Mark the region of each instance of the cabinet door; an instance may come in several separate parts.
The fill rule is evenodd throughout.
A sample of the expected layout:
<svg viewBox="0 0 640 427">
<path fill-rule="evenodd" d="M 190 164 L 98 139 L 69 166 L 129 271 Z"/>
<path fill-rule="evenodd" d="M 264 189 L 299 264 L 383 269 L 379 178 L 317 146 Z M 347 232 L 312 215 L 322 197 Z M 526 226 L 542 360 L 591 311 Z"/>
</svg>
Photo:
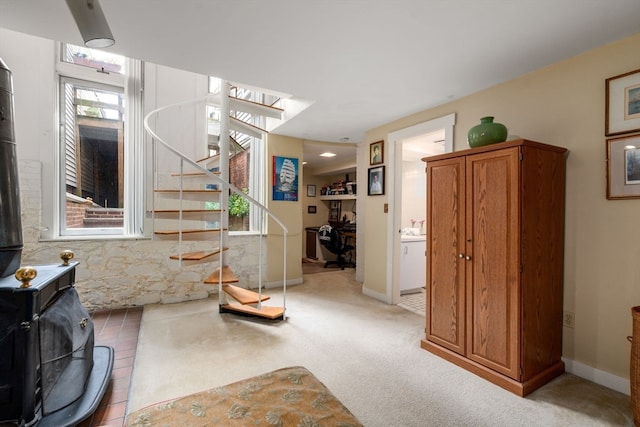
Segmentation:
<svg viewBox="0 0 640 427">
<path fill-rule="evenodd" d="M 467 261 L 466 276 L 467 304 L 467 357 L 488 367 L 516 379 L 519 377 L 519 315 L 520 311 L 519 266 L 519 148 L 515 147 L 467 156 L 466 165 L 467 208 L 466 231 L 467 245 L 465 253 L 471 258 Z"/>
<path fill-rule="evenodd" d="M 464 246 L 465 196 L 464 192 L 465 178 L 465 167 L 464 158 L 454 158 L 427 163 L 427 223 L 426 236 L 427 240 L 426 331 L 426 339 L 461 354 L 465 354 L 465 324 L 464 317 L 465 309 L 464 276 L 465 261 Z"/>
<path fill-rule="evenodd" d="M 317 257 L 316 250 L 316 246 L 317 232 L 310 230 L 306 230 L 306 254 L 307 258 L 316 259 Z"/>
</svg>

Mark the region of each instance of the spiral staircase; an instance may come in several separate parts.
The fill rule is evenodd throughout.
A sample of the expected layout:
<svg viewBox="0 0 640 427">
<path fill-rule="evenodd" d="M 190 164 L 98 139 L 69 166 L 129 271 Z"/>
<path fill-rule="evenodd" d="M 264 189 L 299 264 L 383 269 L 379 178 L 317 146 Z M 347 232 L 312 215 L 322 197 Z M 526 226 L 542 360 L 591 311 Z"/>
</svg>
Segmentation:
<svg viewBox="0 0 640 427">
<path fill-rule="evenodd" d="M 156 109 L 145 117 L 145 129 L 152 138 L 154 188 L 151 206 L 147 211 L 153 225 L 153 239 L 176 241 L 176 253 L 168 255 L 170 259 L 178 262 L 186 269 L 189 265 L 206 263 L 212 266 L 212 271 L 204 281 L 205 285 L 218 286 L 219 313 L 230 313 L 273 320 L 284 320 L 286 316 L 286 254 L 287 228 L 268 208 L 229 182 L 229 162 L 236 152 L 243 149 L 249 138 L 261 139 L 267 134 L 266 130 L 256 125 L 256 118 L 282 120 L 284 110 L 269 104 L 254 101 L 255 91 L 244 89 L 222 82 L 220 91 L 204 98 L 193 100 Z M 259 252 L 257 264 L 257 283 L 242 283 L 233 270 L 228 254 L 230 246 L 228 201 L 230 193 L 235 193 L 249 202 L 259 228 Z M 163 137 L 158 130 L 160 121 L 171 121 L 170 117 L 190 109 L 196 112 L 202 112 L 202 105 L 219 109 L 219 120 L 209 123 L 208 148 L 216 150 L 216 154 L 196 161 L 182 153 L 167 137 Z M 263 276 L 262 269 L 265 264 L 264 236 L 267 219 L 282 229 L 283 241 L 283 253 L 282 302 L 280 306 L 264 304 L 271 298 L 263 293 Z M 160 170 L 159 161 L 168 157 L 179 159 L 178 171 L 169 172 Z M 191 241 L 206 242 L 205 248 L 194 251 L 184 251 L 185 244 Z M 270 262 L 279 255 L 269 254 Z"/>
</svg>

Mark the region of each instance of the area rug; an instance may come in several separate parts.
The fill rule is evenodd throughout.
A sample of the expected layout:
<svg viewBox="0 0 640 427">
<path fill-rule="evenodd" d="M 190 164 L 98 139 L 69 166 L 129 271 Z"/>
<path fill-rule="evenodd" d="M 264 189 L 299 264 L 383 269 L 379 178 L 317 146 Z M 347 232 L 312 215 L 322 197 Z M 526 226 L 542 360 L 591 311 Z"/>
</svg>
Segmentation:
<svg viewBox="0 0 640 427">
<path fill-rule="evenodd" d="M 353 427 L 362 425 L 348 409 L 306 368 L 299 366 L 294 366 L 273 371 L 230 384 L 150 406 L 129 414 L 126 423 L 126 427 L 152 427 L 175 426 L 189 427 L 202 426 L 329 426 Z"/>
</svg>

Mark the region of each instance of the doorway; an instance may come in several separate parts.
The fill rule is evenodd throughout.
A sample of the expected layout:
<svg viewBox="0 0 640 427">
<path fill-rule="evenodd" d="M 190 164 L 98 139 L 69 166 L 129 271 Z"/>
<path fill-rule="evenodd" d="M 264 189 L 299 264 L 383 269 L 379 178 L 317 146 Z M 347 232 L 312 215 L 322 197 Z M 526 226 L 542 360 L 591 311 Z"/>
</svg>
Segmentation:
<svg viewBox="0 0 640 427">
<path fill-rule="evenodd" d="M 425 163 L 420 159 L 427 156 L 453 151 L 453 128 L 455 124 L 455 113 L 403 129 L 388 134 L 390 163 L 395 171 L 388 177 L 388 184 L 393 190 L 389 196 L 389 205 L 393 208 L 388 220 L 388 241 L 393 243 L 387 247 L 387 258 L 392 260 L 391 268 L 387 270 L 387 287 L 386 292 L 387 300 L 392 304 L 399 304 L 403 278 L 403 237 L 406 233 L 406 229 L 411 229 L 410 234 L 423 234 L 425 229 L 425 224 L 419 222 L 426 219 L 426 178 L 424 172 Z M 417 265 L 412 264 L 411 268 L 426 270 L 425 264 Z"/>
</svg>

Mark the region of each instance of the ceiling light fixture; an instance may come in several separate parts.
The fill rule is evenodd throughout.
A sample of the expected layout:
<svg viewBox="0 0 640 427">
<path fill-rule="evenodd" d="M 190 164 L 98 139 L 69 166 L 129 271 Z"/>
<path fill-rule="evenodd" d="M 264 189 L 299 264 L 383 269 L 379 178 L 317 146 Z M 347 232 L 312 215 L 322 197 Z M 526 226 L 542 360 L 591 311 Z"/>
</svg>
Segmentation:
<svg viewBox="0 0 640 427">
<path fill-rule="evenodd" d="M 66 0 L 67 5 L 72 14 L 74 19 L 83 38 L 85 45 L 90 48 L 105 48 L 113 45 L 115 41 L 98 0 Z"/>
<path fill-rule="evenodd" d="M 336 155 L 335 153 L 329 152 L 325 152 L 319 155 L 322 157 L 335 157 Z"/>
</svg>

